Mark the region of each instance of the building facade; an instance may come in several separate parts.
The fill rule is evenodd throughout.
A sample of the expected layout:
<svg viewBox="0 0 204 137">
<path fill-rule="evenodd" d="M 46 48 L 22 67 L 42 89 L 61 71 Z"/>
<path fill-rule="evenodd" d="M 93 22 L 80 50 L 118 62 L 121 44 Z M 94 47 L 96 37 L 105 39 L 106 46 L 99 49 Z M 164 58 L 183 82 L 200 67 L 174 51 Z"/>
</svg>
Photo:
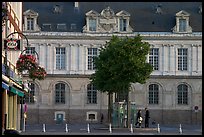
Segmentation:
<svg viewBox="0 0 204 137">
<path fill-rule="evenodd" d="M 28 104 L 28 118 L 27 123 L 32 124 L 40 124 L 44 123 L 51 124 L 57 123 L 94 122 L 100 122 L 100 118 L 103 113 L 104 119 L 107 123 L 108 103 L 108 95 L 99 91 L 90 83 L 90 75 L 94 73 L 94 65 L 91 58 L 100 54 L 100 48 L 114 35 L 121 37 L 133 37 L 140 34 L 145 42 L 150 43 L 151 49 L 146 61 L 153 65 L 154 69 L 150 77 L 145 84 L 133 83 L 129 95 L 129 101 L 136 106 L 136 109 L 143 109 L 148 106 L 150 113 L 150 122 L 155 120 L 158 123 L 201 123 L 202 119 L 202 18 L 202 7 L 200 2 L 185 3 L 181 2 L 158 2 L 154 3 L 150 2 L 131 2 L 123 3 L 122 7 L 120 2 L 57 2 L 45 3 L 23 2 L 24 25 L 23 27 L 24 33 L 28 38 L 30 43 L 29 52 L 32 54 L 34 50 L 39 54 L 39 65 L 43 66 L 47 72 L 46 80 L 40 81 L 36 80 L 32 82 L 31 87 L 30 96 L 25 97 Z M 25 72 L 24 78 L 29 80 Z M 115 95 L 113 100 L 116 101 Z"/>
<path fill-rule="evenodd" d="M 2 10 L 3 8 L 2 15 L 2 86 L 0 95 L 2 110 L 1 108 L 2 127 L 2 131 L 7 130 L 5 129 L 23 130 L 23 124 L 24 114 L 23 103 L 24 95 L 28 90 L 24 84 L 25 84 L 22 80 L 21 76 L 18 72 L 16 68 L 16 62 L 18 58 L 21 53 L 21 49 L 23 48 L 23 44 L 16 42 L 17 43 L 13 42 L 16 40 L 18 41 L 23 39 L 22 32 L 22 2 L 2 2 Z M 3 13 L 4 10 L 4 15 Z"/>
</svg>

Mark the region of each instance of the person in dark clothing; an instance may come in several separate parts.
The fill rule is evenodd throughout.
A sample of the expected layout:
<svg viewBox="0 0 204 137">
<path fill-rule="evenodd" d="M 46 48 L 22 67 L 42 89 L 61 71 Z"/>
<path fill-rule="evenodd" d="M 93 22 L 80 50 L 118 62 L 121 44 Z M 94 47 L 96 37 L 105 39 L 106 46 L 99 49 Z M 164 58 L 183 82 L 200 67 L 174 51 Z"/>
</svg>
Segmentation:
<svg viewBox="0 0 204 137">
<path fill-rule="evenodd" d="M 142 117 L 140 108 L 137 113 L 136 124 L 135 123 L 136 127 L 138 123 L 140 128 L 141 127 Z"/>
<path fill-rule="evenodd" d="M 101 114 L 101 125 L 103 122 L 104 117 L 103 114 Z"/>
<path fill-rule="evenodd" d="M 149 111 L 146 107 L 145 109 L 145 128 L 148 128 L 149 126 L 149 120 L 150 116 Z"/>
</svg>

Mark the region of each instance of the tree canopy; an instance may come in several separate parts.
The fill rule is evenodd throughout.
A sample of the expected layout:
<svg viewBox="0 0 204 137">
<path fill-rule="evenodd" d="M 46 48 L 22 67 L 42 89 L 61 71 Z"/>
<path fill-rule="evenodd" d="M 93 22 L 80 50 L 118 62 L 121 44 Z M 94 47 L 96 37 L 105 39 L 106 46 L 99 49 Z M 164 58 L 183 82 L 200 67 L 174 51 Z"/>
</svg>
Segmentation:
<svg viewBox="0 0 204 137">
<path fill-rule="evenodd" d="M 118 36 L 112 36 L 112 37 L 108 43 L 107 41 L 104 47 L 100 49 L 100 53 L 99 56 L 95 57 L 94 61 L 95 67 L 95 72 L 91 77 L 91 82 L 95 85 L 97 90 L 99 90 L 103 92 L 107 92 L 111 93 L 116 92 L 121 92 L 125 90 L 129 90 L 131 83 L 135 83 L 137 82 L 142 84 L 146 82 L 146 79 L 148 79 L 153 69 L 152 65 L 148 64 L 146 60 L 146 55 L 148 55 L 150 50 L 150 46 L 148 42 L 142 42 L 142 37 L 139 35 L 132 38 L 127 37 L 123 38 L 119 38 Z"/>
</svg>

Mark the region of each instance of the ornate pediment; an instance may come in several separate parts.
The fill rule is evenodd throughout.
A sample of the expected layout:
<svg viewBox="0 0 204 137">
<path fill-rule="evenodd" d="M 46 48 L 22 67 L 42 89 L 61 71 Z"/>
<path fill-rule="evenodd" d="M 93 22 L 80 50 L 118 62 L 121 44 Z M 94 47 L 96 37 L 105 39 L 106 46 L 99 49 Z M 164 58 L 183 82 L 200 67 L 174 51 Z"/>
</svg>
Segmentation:
<svg viewBox="0 0 204 137">
<path fill-rule="evenodd" d="M 107 9 L 102 10 L 101 14 L 100 14 L 102 18 L 109 19 L 114 18 L 115 14 L 113 10 L 111 9 L 110 8 L 110 7 L 105 8 Z"/>
<path fill-rule="evenodd" d="M 38 13 L 30 9 L 26 11 L 22 14 L 25 16 L 38 16 Z"/>
<path fill-rule="evenodd" d="M 183 10 L 179 11 L 177 14 L 176 12 L 176 16 L 180 16 L 187 17 L 191 15 L 187 12 Z"/>
<path fill-rule="evenodd" d="M 92 10 L 88 12 L 87 11 L 86 16 L 99 16 L 99 13 L 93 10 Z"/>
<path fill-rule="evenodd" d="M 126 11 L 123 10 L 119 12 L 115 15 L 120 16 L 125 16 L 130 17 L 130 14 Z"/>
</svg>

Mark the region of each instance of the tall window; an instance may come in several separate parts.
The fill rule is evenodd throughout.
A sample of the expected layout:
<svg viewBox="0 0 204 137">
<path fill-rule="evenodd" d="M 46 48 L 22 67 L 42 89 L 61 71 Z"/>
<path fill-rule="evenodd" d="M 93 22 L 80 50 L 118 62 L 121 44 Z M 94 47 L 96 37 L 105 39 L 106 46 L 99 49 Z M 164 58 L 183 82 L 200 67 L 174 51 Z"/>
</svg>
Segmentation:
<svg viewBox="0 0 204 137">
<path fill-rule="evenodd" d="M 120 31 L 126 31 L 127 29 L 127 20 L 125 19 L 120 19 Z"/>
<path fill-rule="evenodd" d="M 179 32 L 185 32 L 187 27 L 187 24 L 186 19 L 179 19 Z"/>
<path fill-rule="evenodd" d="M 34 18 L 27 18 L 27 30 L 34 30 Z"/>
<path fill-rule="evenodd" d="M 35 84 L 34 83 L 30 83 L 29 85 L 30 91 L 29 89 L 28 94 L 25 94 L 25 102 L 28 103 L 34 103 L 35 89 Z"/>
<path fill-rule="evenodd" d="M 88 84 L 87 87 L 87 103 L 90 104 L 96 104 L 97 102 L 97 91 L 94 85 L 92 84 Z"/>
<path fill-rule="evenodd" d="M 60 69 L 58 70 L 62 69 L 65 69 L 65 48 L 56 48 L 56 69 Z"/>
<path fill-rule="evenodd" d="M 89 19 L 89 31 L 96 31 L 96 19 Z"/>
<path fill-rule="evenodd" d="M 149 62 L 154 68 L 154 70 L 158 70 L 159 66 L 158 62 L 159 64 L 159 48 L 151 48 L 149 56 Z"/>
<path fill-rule="evenodd" d="M 187 106 L 188 102 L 188 86 L 184 84 L 182 84 L 177 87 L 178 92 L 177 90 L 178 96 L 178 104 L 186 104 Z"/>
<path fill-rule="evenodd" d="M 178 51 L 178 70 L 184 71 L 182 70 L 187 70 L 187 50 L 188 52 L 187 48 L 179 48 Z"/>
<path fill-rule="evenodd" d="M 65 84 L 61 83 L 59 83 L 55 85 L 55 103 L 58 104 L 65 104 Z"/>
<path fill-rule="evenodd" d="M 88 48 L 88 70 L 94 70 L 95 68 L 94 62 L 95 58 L 93 58 L 97 56 L 97 48 Z"/>
<path fill-rule="evenodd" d="M 35 53 L 35 47 L 26 47 L 26 54 L 30 54 L 34 55 Z"/>
<path fill-rule="evenodd" d="M 152 84 L 150 85 L 149 86 L 149 104 L 158 104 L 159 100 L 159 86 L 156 84 Z"/>
</svg>

